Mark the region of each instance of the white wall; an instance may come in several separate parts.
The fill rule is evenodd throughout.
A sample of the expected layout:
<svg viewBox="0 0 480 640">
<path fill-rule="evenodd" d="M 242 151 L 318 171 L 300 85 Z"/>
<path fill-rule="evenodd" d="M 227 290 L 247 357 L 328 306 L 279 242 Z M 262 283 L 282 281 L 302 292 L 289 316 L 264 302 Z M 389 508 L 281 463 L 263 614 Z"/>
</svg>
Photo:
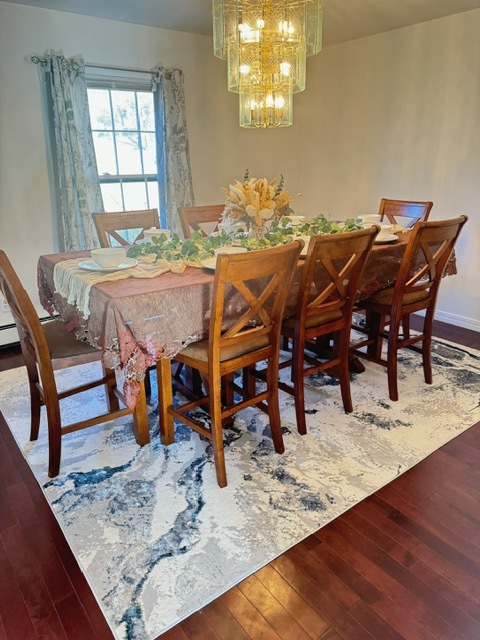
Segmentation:
<svg viewBox="0 0 480 640">
<path fill-rule="evenodd" d="M 313 215 L 320 212 L 339 217 L 377 209 L 381 197 L 434 200 L 433 217 L 443 217 L 465 212 L 471 217 L 457 250 L 460 276 L 444 280 L 439 305 L 439 318 L 480 330 L 480 296 L 474 276 L 480 269 L 480 258 L 475 241 L 479 236 L 479 108 L 480 10 L 473 11 L 328 48 L 308 61 L 306 92 L 294 97 L 294 127 L 260 132 L 239 129 L 237 95 L 226 92 L 226 64 L 213 56 L 211 38 L 0 2 L 0 245 L 10 256 L 30 294 L 36 298 L 36 263 L 38 255 L 53 251 L 52 213 L 37 67 L 24 60 L 29 54 L 62 49 L 67 56 L 81 52 L 88 62 L 147 68 L 160 64 L 184 69 L 191 157 L 196 203 L 222 202 L 220 188 L 249 168 L 252 175 L 274 177 L 283 172 L 288 190 L 305 194 L 293 204 L 298 213 Z M 0 309 L 0 326 L 10 320 Z"/>
</svg>

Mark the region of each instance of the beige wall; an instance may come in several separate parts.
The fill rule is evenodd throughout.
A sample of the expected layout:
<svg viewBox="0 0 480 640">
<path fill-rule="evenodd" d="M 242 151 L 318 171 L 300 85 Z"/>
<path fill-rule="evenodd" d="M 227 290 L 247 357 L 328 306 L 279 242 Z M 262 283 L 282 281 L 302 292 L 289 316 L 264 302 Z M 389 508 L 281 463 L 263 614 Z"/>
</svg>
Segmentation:
<svg viewBox="0 0 480 640">
<path fill-rule="evenodd" d="M 67 56 L 81 52 L 88 62 L 147 68 L 160 64 L 184 69 L 194 190 L 198 204 L 222 201 L 220 187 L 249 168 L 252 175 L 273 177 L 283 173 L 290 192 L 305 194 L 293 203 L 298 213 L 313 215 L 320 212 L 342 218 L 359 212 L 375 211 L 382 196 L 434 200 L 433 218 L 467 212 L 471 220 L 458 249 L 460 277 L 446 279 L 439 304 L 439 318 L 480 330 L 480 296 L 476 279 L 480 261 L 476 241 L 480 236 L 478 207 L 479 197 L 479 101 L 480 14 L 478 10 L 325 49 L 308 62 L 307 91 L 294 97 L 294 127 L 275 131 L 249 131 L 238 128 L 237 95 L 226 92 L 226 64 L 213 56 L 210 38 L 0 2 L 0 246 L 7 251 L 31 295 L 36 296 L 35 271 L 37 255 L 53 251 L 51 205 L 37 67 L 24 61 L 29 54 L 62 49 Z M 10 320 L 0 309 L 0 326 Z"/>
<path fill-rule="evenodd" d="M 431 218 L 444 218 L 466 213 L 470 218 L 458 246 L 459 277 L 445 279 L 440 294 L 437 317 L 448 322 L 480 330 L 480 287 L 477 280 L 480 266 L 480 62 L 480 9 L 328 48 L 309 61 L 306 92 L 295 98 L 295 126 L 302 130 L 302 185 L 305 212 L 328 212 L 334 217 L 376 210 L 381 197 L 428 200 L 434 201 Z"/>
</svg>

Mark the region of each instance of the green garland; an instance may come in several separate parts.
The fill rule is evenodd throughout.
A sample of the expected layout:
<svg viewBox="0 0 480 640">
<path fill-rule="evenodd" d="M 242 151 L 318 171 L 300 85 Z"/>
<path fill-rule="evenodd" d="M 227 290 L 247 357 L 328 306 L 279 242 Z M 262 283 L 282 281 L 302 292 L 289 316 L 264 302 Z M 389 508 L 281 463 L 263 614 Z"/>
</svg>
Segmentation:
<svg viewBox="0 0 480 640">
<path fill-rule="evenodd" d="M 155 254 L 156 259 L 163 258 L 169 262 L 184 261 L 199 262 L 213 256 L 215 249 L 233 244 L 252 250 L 276 246 L 280 244 L 287 244 L 299 236 L 309 236 L 319 234 L 335 234 L 349 232 L 361 229 L 363 225 L 360 219 L 348 219 L 342 223 L 329 221 L 321 214 L 316 217 L 294 227 L 290 226 L 291 221 L 288 216 L 284 216 L 278 220 L 274 220 L 262 239 L 250 238 L 246 230 L 240 230 L 233 237 L 224 230 L 206 237 L 195 230 L 189 239 L 181 240 L 176 233 L 169 238 L 164 234 L 153 238 L 151 242 L 145 242 L 131 247 L 128 252 L 128 256 L 134 258 Z"/>
</svg>

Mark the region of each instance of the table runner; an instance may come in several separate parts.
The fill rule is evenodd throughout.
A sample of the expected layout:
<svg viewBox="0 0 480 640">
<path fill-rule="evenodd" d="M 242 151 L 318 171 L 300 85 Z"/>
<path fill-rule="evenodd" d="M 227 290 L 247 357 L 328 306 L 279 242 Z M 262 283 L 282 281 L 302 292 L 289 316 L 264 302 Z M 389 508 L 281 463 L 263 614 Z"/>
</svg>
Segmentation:
<svg viewBox="0 0 480 640">
<path fill-rule="evenodd" d="M 183 273 L 187 265 L 192 266 L 197 265 L 184 261 L 169 262 L 163 259 L 154 261 L 144 259 L 135 266 L 129 269 L 105 272 L 95 272 L 83 270 L 79 265 L 84 261 L 83 257 L 60 262 L 55 265 L 53 275 L 54 291 L 67 300 L 69 304 L 76 306 L 83 318 L 87 319 L 90 314 L 90 290 L 93 285 L 103 282 L 121 280 L 128 278 L 139 278 L 143 279 L 156 277 L 170 271 L 174 273 Z"/>
</svg>

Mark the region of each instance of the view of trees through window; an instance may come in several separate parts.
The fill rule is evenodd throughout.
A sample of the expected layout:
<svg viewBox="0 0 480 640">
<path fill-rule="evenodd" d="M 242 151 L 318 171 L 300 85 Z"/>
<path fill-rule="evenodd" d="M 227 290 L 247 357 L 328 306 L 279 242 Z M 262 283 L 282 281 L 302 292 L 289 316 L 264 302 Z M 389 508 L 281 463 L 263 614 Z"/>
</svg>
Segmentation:
<svg viewBox="0 0 480 640">
<path fill-rule="evenodd" d="M 153 97 L 150 91 L 88 88 L 88 96 L 91 121 L 98 171 L 105 211 L 114 211 L 158 208 L 158 190 Z"/>
</svg>

